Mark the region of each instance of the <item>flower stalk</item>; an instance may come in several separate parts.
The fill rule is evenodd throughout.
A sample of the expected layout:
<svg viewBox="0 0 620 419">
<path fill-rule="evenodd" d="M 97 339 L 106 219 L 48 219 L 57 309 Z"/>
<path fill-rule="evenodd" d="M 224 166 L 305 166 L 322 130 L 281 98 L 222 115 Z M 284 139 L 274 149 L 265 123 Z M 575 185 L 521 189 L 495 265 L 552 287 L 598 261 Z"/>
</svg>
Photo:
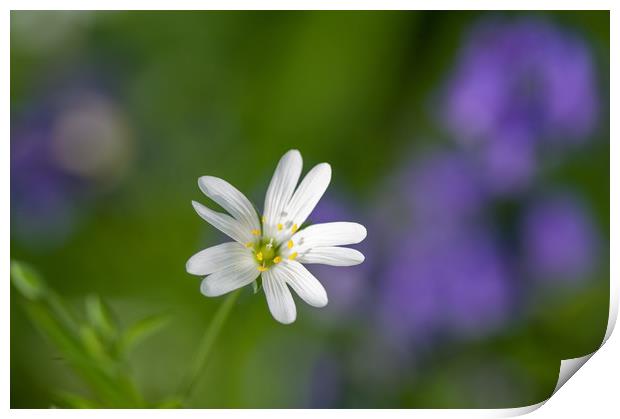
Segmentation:
<svg viewBox="0 0 620 419">
<path fill-rule="evenodd" d="M 194 387 L 204 370 L 215 343 L 232 310 L 234 304 L 238 297 L 240 289 L 230 293 L 217 310 L 209 326 L 206 330 L 199 345 L 196 355 L 181 388 L 181 399 L 185 402 L 188 400 Z"/>
</svg>

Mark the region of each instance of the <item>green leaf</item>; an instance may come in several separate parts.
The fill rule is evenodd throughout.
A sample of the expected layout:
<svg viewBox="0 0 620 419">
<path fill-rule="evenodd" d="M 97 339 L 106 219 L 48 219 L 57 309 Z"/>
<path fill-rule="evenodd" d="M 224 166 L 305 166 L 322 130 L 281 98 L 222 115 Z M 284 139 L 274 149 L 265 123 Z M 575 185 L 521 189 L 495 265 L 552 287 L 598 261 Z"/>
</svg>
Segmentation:
<svg viewBox="0 0 620 419">
<path fill-rule="evenodd" d="M 108 305 L 97 295 L 91 295 L 86 298 L 85 304 L 87 316 L 90 323 L 106 342 L 112 342 L 118 334 L 118 323 L 114 317 Z"/>
<path fill-rule="evenodd" d="M 47 288 L 39 273 L 29 265 L 19 261 L 11 260 L 11 278 L 14 285 L 25 297 L 31 300 L 38 300 L 45 295 Z"/>
<path fill-rule="evenodd" d="M 93 328 L 86 325 L 81 326 L 79 331 L 82 344 L 83 344 L 87 352 L 93 359 L 98 360 L 104 359 L 106 356 L 106 351 L 104 346 L 96 332 Z"/>
<path fill-rule="evenodd" d="M 127 351 L 133 348 L 138 343 L 165 325 L 169 320 L 169 316 L 167 315 L 158 314 L 147 317 L 135 323 L 124 332 L 121 339 L 121 348 Z"/>
</svg>

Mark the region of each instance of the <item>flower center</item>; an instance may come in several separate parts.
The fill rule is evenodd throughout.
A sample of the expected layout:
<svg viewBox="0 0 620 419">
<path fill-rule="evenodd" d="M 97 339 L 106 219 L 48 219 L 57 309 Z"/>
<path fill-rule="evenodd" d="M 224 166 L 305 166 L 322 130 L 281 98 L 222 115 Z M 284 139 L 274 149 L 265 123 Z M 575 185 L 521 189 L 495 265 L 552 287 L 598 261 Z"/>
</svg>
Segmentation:
<svg viewBox="0 0 620 419">
<path fill-rule="evenodd" d="M 257 242 L 253 243 L 249 242 L 246 246 L 251 250 L 258 265 L 257 269 L 262 272 L 267 270 L 274 265 L 280 263 L 282 260 L 279 250 L 279 246 L 273 238 L 269 238 L 261 237 Z"/>
<path fill-rule="evenodd" d="M 291 250 L 294 246 L 293 240 L 291 239 L 284 243 L 279 243 L 272 237 L 266 237 L 262 235 L 262 231 L 258 229 L 254 229 L 250 232 L 258 240 L 246 243 L 246 247 L 252 252 L 257 263 L 257 269 L 261 272 L 266 271 L 273 266 L 280 263 L 283 260 L 282 253 L 288 253 L 288 260 L 295 260 L 299 256 L 297 252 Z M 291 222 L 290 230 L 292 235 L 299 229 L 297 225 Z M 284 227 L 284 224 L 277 224 L 277 230 L 281 232 Z M 264 229 L 265 217 L 261 217 L 262 227 Z"/>
</svg>

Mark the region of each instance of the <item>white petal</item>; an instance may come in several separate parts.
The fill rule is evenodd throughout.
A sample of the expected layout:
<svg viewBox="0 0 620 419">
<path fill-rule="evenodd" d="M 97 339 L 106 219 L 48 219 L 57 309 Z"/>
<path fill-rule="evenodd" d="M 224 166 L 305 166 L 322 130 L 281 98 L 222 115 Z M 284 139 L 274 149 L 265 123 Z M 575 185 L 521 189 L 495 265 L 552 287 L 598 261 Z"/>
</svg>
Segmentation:
<svg viewBox="0 0 620 419">
<path fill-rule="evenodd" d="M 201 176 L 198 181 L 199 187 L 202 192 L 225 209 L 236 219 L 246 225 L 249 230 L 260 228 L 259 220 L 256 211 L 251 203 L 246 196 L 233 186 L 224 180 L 216 177 L 208 176 Z"/>
<path fill-rule="evenodd" d="M 301 264 L 295 261 L 286 261 L 273 268 L 274 274 L 283 276 L 286 282 L 305 302 L 314 307 L 323 307 L 327 305 L 328 301 L 327 295 L 325 290 L 321 283 Z"/>
<path fill-rule="evenodd" d="M 287 286 L 284 278 L 281 273 L 277 273 L 274 268 L 262 273 L 263 287 L 271 314 L 278 321 L 284 324 L 289 324 L 295 321 L 296 317 L 296 307 L 290 291 Z"/>
<path fill-rule="evenodd" d="M 366 236 L 367 232 L 365 227 L 361 224 L 350 222 L 334 222 L 311 225 L 296 233 L 291 239 L 296 247 L 292 249 L 300 254 L 304 251 L 316 247 L 339 246 L 360 243 Z"/>
<path fill-rule="evenodd" d="M 302 263 L 306 263 L 311 264 L 315 263 L 336 266 L 350 266 L 357 265 L 363 262 L 365 258 L 362 253 L 354 249 L 339 247 L 314 247 L 299 255 L 299 256 L 296 260 Z"/>
<path fill-rule="evenodd" d="M 331 166 L 326 163 L 322 163 L 315 166 L 304 178 L 295 192 L 286 210 L 288 214 L 288 219 L 299 226 L 305 221 L 315 207 L 327 188 L 331 179 Z"/>
<path fill-rule="evenodd" d="M 204 276 L 231 266 L 238 263 L 244 258 L 248 258 L 252 259 L 251 252 L 244 246 L 236 242 L 229 242 L 207 248 L 193 255 L 186 263 L 186 271 L 191 274 Z"/>
<path fill-rule="evenodd" d="M 246 226 L 229 215 L 216 212 L 195 201 L 191 201 L 195 210 L 204 220 L 236 241 L 240 243 L 246 243 L 252 240 L 251 230 L 248 230 Z"/>
<path fill-rule="evenodd" d="M 205 296 L 214 297 L 222 295 L 242 287 L 249 284 L 258 276 L 259 272 L 256 264 L 252 258 L 239 260 L 239 262 L 226 268 L 226 269 L 215 272 L 203 279 L 200 289 Z"/>
<path fill-rule="evenodd" d="M 302 157 L 298 150 L 290 150 L 280 159 L 269 186 L 265 198 L 264 215 L 266 219 L 265 234 L 272 237 L 277 230 L 276 226 L 280 221 L 285 208 L 292 196 L 302 170 Z"/>
</svg>

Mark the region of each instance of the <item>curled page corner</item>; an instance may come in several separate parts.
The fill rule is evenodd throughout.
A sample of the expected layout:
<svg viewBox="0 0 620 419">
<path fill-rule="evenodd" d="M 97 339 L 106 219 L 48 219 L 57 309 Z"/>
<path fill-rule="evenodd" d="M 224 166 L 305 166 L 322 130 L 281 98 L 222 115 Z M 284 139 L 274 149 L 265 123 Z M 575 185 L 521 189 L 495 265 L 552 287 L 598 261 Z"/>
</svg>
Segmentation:
<svg viewBox="0 0 620 419">
<path fill-rule="evenodd" d="M 523 407 L 504 409 L 500 411 L 498 417 L 513 417 L 527 414 L 536 410 L 544 405 L 591 357 L 598 351 L 599 348 L 591 353 L 581 357 L 563 360 L 561 360 L 560 368 L 556 385 L 551 395 L 544 400 L 538 403 Z M 602 346 L 607 339 L 604 339 L 601 345 Z"/>
<path fill-rule="evenodd" d="M 591 353 L 584 356 L 570 359 L 563 360 L 561 361 L 560 370 L 558 376 L 558 381 L 554 390 L 551 397 L 593 356 L 598 349 Z"/>
<path fill-rule="evenodd" d="M 611 280 L 610 287 L 610 299 L 609 314 L 606 331 L 603 339 L 599 347 L 591 353 L 580 357 L 565 360 L 561 360 L 560 368 L 557 381 L 556 386 L 550 396 L 546 399 L 538 403 L 523 407 L 503 409 L 498 411 L 497 417 L 510 417 L 523 415 L 535 411 L 546 403 L 584 364 L 606 343 L 614 329 L 618 314 L 618 299 L 617 301 L 618 292 L 616 284 Z"/>
</svg>

